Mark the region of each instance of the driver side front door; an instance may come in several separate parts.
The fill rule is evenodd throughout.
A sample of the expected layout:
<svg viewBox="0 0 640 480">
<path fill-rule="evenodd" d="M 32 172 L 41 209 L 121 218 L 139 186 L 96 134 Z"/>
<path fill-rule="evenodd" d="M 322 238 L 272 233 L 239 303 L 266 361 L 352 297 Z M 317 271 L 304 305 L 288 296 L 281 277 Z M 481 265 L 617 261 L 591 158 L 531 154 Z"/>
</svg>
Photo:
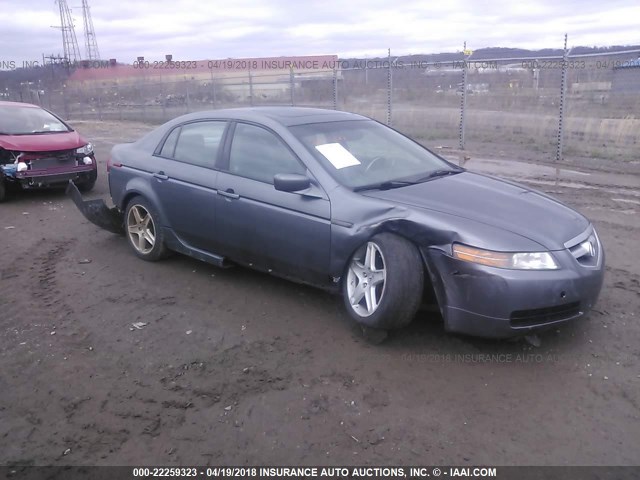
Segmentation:
<svg viewBox="0 0 640 480">
<path fill-rule="evenodd" d="M 305 166 L 277 135 L 271 131 L 256 125 L 237 123 L 233 134 L 226 171 L 220 171 L 217 180 L 218 189 L 216 226 L 222 242 L 223 254 L 237 261 L 284 276 L 313 283 L 326 283 L 328 279 L 330 248 L 330 203 L 325 194 L 322 198 L 309 197 L 296 192 L 286 192 L 275 190 L 273 183 L 274 175 L 280 173 L 294 173 L 310 175 Z"/>
</svg>

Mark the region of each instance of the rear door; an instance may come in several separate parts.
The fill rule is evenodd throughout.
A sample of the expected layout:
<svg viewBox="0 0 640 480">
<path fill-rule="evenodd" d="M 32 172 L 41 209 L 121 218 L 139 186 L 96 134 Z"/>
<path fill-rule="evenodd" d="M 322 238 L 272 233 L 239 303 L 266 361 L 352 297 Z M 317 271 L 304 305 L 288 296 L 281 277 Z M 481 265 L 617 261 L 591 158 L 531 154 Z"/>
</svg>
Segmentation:
<svg viewBox="0 0 640 480">
<path fill-rule="evenodd" d="M 218 173 L 215 169 L 216 160 L 221 150 L 221 146 L 228 123 L 224 121 L 207 120 L 187 123 L 173 129 L 166 138 L 163 145 L 156 156 L 152 184 L 161 204 L 166 224 L 172 229 L 182 242 L 191 247 L 213 251 L 219 246 L 216 230 L 216 181 Z"/>
<path fill-rule="evenodd" d="M 267 129 L 253 124 L 236 123 L 224 168 L 219 174 L 216 224 L 222 243 L 222 252 L 232 259 L 283 275 L 314 283 L 325 283 L 328 278 L 330 247 L 330 202 L 317 183 L 311 188 L 318 196 L 307 196 L 300 193 L 277 191 L 272 184 L 274 175 L 280 173 L 295 173 L 310 176 L 311 174 L 279 136 Z"/>
</svg>

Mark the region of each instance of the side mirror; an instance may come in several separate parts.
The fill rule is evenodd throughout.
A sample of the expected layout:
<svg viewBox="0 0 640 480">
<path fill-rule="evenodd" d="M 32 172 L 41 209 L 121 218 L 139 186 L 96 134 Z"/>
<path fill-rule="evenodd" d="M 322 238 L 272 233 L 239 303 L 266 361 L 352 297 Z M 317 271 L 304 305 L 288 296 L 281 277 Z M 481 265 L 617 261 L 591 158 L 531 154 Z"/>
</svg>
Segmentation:
<svg viewBox="0 0 640 480">
<path fill-rule="evenodd" d="M 310 187 L 311 181 L 307 176 L 298 174 L 276 174 L 274 177 L 274 186 L 276 190 L 288 192 L 294 192 L 304 190 Z"/>
</svg>

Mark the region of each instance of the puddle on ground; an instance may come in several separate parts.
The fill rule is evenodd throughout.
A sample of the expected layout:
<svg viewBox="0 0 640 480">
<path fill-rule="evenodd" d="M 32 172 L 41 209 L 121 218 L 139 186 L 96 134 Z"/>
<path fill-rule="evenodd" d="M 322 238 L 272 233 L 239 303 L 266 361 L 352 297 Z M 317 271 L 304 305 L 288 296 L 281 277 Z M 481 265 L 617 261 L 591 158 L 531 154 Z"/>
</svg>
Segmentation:
<svg viewBox="0 0 640 480">
<path fill-rule="evenodd" d="M 511 177 L 520 182 L 541 185 L 557 186 L 576 189 L 595 190 L 601 190 L 608 193 L 613 194 L 629 196 L 640 197 L 640 191 L 629 189 L 620 189 L 602 188 L 601 186 L 593 185 L 589 185 L 581 183 L 562 180 L 551 180 L 533 179 L 526 177 Z"/>
</svg>

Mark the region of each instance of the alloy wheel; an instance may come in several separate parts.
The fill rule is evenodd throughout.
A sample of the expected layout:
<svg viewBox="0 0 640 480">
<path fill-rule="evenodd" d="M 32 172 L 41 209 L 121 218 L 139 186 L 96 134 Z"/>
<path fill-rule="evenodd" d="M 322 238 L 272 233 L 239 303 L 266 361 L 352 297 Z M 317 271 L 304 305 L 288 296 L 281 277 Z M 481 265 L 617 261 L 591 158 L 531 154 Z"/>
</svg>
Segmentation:
<svg viewBox="0 0 640 480">
<path fill-rule="evenodd" d="M 151 252 L 155 244 L 156 236 L 154 222 L 149 212 L 142 205 L 134 205 L 129 210 L 127 218 L 127 232 L 132 245 L 136 250 L 142 254 L 147 254 Z"/>
<path fill-rule="evenodd" d="M 367 317 L 373 314 L 378 308 L 382 300 L 385 291 L 386 273 L 385 259 L 381 250 L 377 244 L 373 242 L 368 242 L 355 253 L 350 264 L 347 275 L 347 294 L 351 307 L 356 314 L 362 317 Z"/>
</svg>

